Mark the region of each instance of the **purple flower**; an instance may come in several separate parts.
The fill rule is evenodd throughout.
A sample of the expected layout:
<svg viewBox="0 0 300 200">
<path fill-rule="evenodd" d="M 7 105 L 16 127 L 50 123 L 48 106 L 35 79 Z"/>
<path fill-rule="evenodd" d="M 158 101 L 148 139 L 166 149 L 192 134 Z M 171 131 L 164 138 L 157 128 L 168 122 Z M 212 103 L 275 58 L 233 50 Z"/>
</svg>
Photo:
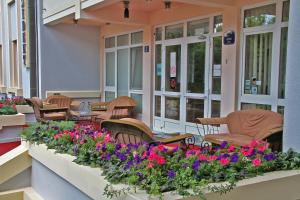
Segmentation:
<svg viewBox="0 0 300 200">
<path fill-rule="evenodd" d="M 109 154 L 106 155 L 106 159 L 108 162 L 111 158 L 111 155 Z"/>
<path fill-rule="evenodd" d="M 234 163 L 238 162 L 239 158 L 238 153 L 235 153 L 231 156 L 230 161 L 230 162 Z"/>
<path fill-rule="evenodd" d="M 227 141 L 223 141 L 220 146 L 220 148 L 224 149 L 228 144 L 228 142 Z"/>
<path fill-rule="evenodd" d="M 141 163 L 141 157 L 139 155 L 135 155 L 134 158 L 134 160 L 136 163 L 137 164 Z"/>
<path fill-rule="evenodd" d="M 115 146 L 116 150 L 120 150 L 121 148 L 121 144 L 120 143 L 116 144 L 116 148 Z"/>
<path fill-rule="evenodd" d="M 200 166 L 200 162 L 201 161 L 198 160 L 194 161 L 194 162 L 192 166 L 192 168 L 194 171 L 198 171 Z"/>
<path fill-rule="evenodd" d="M 132 161 L 128 161 L 124 169 L 127 170 L 129 170 L 133 165 L 133 161 L 131 160 Z"/>
<path fill-rule="evenodd" d="M 264 159 L 267 161 L 271 161 L 276 159 L 276 158 L 275 154 L 272 153 L 264 155 Z"/>
<path fill-rule="evenodd" d="M 231 156 L 227 153 L 226 153 L 222 155 L 222 158 L 227 158 Z"/>
<path fill-rule="evenodd" d="M 142 181 L 144 179 L 144 175 L 140 172 L 138 172 L 135 174 L 139 177 L 139 181 Z"/>
<path fill-rule="evenodd" d="M 74 145 L 73 150 L 74 154 L 77 155 L 78 155 L 79 151 L 78 145 L 76 145 L 78 144 Z"/>
<path fill-rule="evenodd" d="M 173 170 L 169 170 L 167 175 L 168 175 L 169 180 L 170 179 L 174 179 L 176 175 L 175 171 Z"/>
<path fill-rule="evenodd" d="M 103 145 L 101 149 L 103 151 L 101 152 L 106 152 L 107 149 L 105 145 Z"/>
<path fill-rule="evenodd" d="M 126 154 L 125 156 L 123 153 L 117 152 L 115 153 L 118 158 L 123 162 L 126 160 L 127 160 Z"/>
</svg>

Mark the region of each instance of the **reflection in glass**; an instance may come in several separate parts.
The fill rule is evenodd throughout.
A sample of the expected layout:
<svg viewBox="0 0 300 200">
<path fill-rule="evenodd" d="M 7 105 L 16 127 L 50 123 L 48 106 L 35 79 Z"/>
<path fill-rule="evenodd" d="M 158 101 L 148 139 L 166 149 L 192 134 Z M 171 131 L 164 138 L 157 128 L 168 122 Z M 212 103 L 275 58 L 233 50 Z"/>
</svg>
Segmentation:
<svg viewBox="0 0 300 200">
<path fill-rule="evenodd" d="M 105 48 L 114 48 L 115 46 L 115 37 L 109 37 L 111 38 L 106 38 L 105 41 Z"/>
<path fill-rule="evenodd" d="M 189 122 L 195 122 L 195 119 L 198 118 L 203 118 L 204 116 L 204 100 L 202 99 L 187 99 L 186 108 L 186 121 Z"/>
<path fill-rule="evenodd" d="M 142 85 L 143 79 L 142 80 L 143 74 L 143 47 L 134 47 L 130 49 L 130 55 L 131 59 L 130 64 L 130 88 L 133 90 L 142 90 L 143 88 L 143 83 Z"/>
<path fill-rule="evenodd" d="M 284 106 L 278 106 L 277 108 L 277 112 L 283 116 L 284 116 Z"/>
<path fill-rule="evenodd" d="M 159 27 L 155 29 L 155 41 L 161 41 L 162 39 L 162 27 Z"/>
<path fill-rule="evenodd" d="M 117 44 L 118 48 L 120 46 L 125 46 L 129 45 L 129 35 L 127 34 L 123 35 L 121 35 L 117 37 Z"/>
<path fill-rule="evenodd" d="M 190 93 L 204 93 L 205 81 L 205 61 L 206 43 L 204 42 L 200 42 L 202 43 L 198 43 L 188 44 L 188 62 L 187 75 L 187 79 L 188 83 L 187 84 L 187 92 Z"/>
<path fill-rule="evenodd" d="M 161 117 L 161 96 L 155 96 L 155 116 L 160 117 Z"/>
<path fill-rule="evenodd" d="M 273 33 L 263 33 L 261 34 L 250 35 L 246 37 L 246 41 L 245 64 L 245 72 L 244 79 L 245 77 L 244 90 L 244 94 L 263 95 L 269 95 L 270 93 L 271 76 L 272 60 L 272 47 Z"/>
<path fill-rule="evenodd" d="M 179 120 L 180 118 L 180 98 L 178 97 L 166 97 L 165 100 L 165 117 L 169 119 Z"/>
<path fill-rule="evenodd" d="M 106 91 L 105 92 L 105 102 L 111 102 L 115 97 L 115 93 L 114 92 Z"/>
<path fill-rule="evenodd" d="M 221 15 L 217 16 L 214 16 L 214 33 L 221 32 L 223 31 L 223 16 Z"/>
<path fill-rule="evenodd" d="M 117 96 L 128 96 L 128 66 L 129 49 L 122 49 L 117 51 Z"/>
<path fill-rule="evenodd" d="M 181 45 L 176 45 L 172 46 L 167 46 L 166 49 L 166 56 L 165 81 L 166 91 L 177 92 L 181 91 L 180 90 L 180 85 L 181 67 Z M 175 55 L 176 55 L 176 59 L 175 58 L 174 62 L 176 61 L 176 64 L 172 69 L 176 75 L 176 77 L 171 77 L 171 72 L 170 74 L 171 66 L 171 58 L 172 54 Z M 172 80 L 176 80 L 174 81 L 172 83 Z"/>
<path fill-rule="evenodd" d="M 139 94 L 131 93 L 131 98 L 132 98 L 137 102 L 137 106 L 134 108 L 133 113 L 137 114 L 138 113 L 142 113 L 142 99 L 143 95 L 141 94 Z"/>
<path fill-rule="evenodd" d="M 212 94 L 221 94 L 221 76 L 222 66 L 221 68 L 222 60 L 222 36 L 218 36 L 220 37 L 214 37 L 213 40 L 213 64 L 212 69 L 213 67 L 212 82 Z M 221 72 L 217 73 L 218 69 Z M 219 69 L 216 68 L 219 67 Z"/>
<path fill-rule="evenodd" d="M 207 18 L 205 19 L 197 20 L 189 22 L 188 22 L 187 26 L 188 32 L 187 31 L 189 37 L 190 36 L 200 36 L 200 35 L 209 33 L 209 19 Z"/>
<path fill-rule="evenodd" d="M 241 106 L 241 110 L 257 109 L 271 110 L 271 105 L 260 104 L 246 103 L 242 103 Z"/>
<path fill-rule="evenodd" d="M 280 53 L 279 78 L 278 94 L 278 98 L 284 99 L 285 97 L 285 87 L 286 71 L 286 67 L 287 59 L 286 61 L 287 55 L 287 47 L 288 33 L 288 29 L 287 27 L 283 27 L 281 30 L 281 40 Z"/>
<path fill-rule="evenodd" d="M 174 25 L 166 26 L 165 34 L 165 38 L 166 40 L 168 39 L 172 39 L 179 38 L 183 37 L 183 24 L 176 24 L 178 25 Z"/>
<path fill-rule="evenodd" d="M 162 57 L 161 59 L 162 53 L 162 45 L 160 44 L 158 44 L 154 47 L 156 48 L 155 51 L 155 89 L 156 91 L 160 91 L 161 89 L 162 67 Z"/>
<path fill-rule="evenodd" d="M 221 111 L 221 102 L 217 100 L 212 100 L 211 103 L 211 116 L 212 118 L 216 117 L 220 117 Z"/>
<path fill-rule="evenodd" d="M 105 69 L 106 73 L 106 86 L 115 86 L 115 53 L 113 52 L 107 52 L 106 55 L 106 71 Z"/>
<path fill-rule="evenodd" d="M 143 33 L 141 30 L 140 32 L 136 32 L 131 34 L 131 44 L 139 44 L 143 43 Z"/>
<path fill-rule="evenodd" d="M 282 18 L 282 22 L 286 22 L 289 21 L 289 13 L 290 1 L 288 0 L 289 1 L 284 1 L 283 4 Z"/>
<path fill-rule="evenodd" d="M 274 24 L 276 20 L 276 4 L 271 4 L 264 6 L 245 10 L 244 15 L 244 26 L 245 28 L 259 26 Z"/>
</svg>

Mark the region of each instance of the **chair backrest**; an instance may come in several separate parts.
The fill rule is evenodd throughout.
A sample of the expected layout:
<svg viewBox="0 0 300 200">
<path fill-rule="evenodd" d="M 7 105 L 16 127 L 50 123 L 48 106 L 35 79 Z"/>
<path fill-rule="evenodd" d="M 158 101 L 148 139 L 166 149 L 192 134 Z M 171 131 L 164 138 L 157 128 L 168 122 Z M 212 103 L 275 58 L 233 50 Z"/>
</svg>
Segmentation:
<svg viewBox="0 0 300 200">
<path fill-rule="evenodd" d="M 228 115 L 227 118 L 229 132 L 233 134 L 245 134 L 251 136 L 256 137 L 260 134 L 266 133 L 267 132 L 273 129 L 282 127 L 283 125 L 283 117 L 279 114 L 271 111 L 259 109 L 252 109 L 248 110 L 245 110 L 233 112 Z"/>
<path fill-rule="evenodd" d="M 51 104 L 57 104 L 59 108 L 60 107 L 66 107 L 70 108 L 71 102 L 72 101 L 71 98 L 68 97 L 63 95 L 52 95 L 50 96 L 44 101 Z"/>
<path fill-rule="evenodd" d="M 131 111 L 136 107 L 136 101 L 133 99 L 127 96 L 120 96 L 111 101 L 108 106 L 107 113 L 109 113 L 111 115 L 111 119 L 117 119 L 121 118 L 118 116 L 129 116 L 131 115 Z"/>
<path fill-rule="evenodd" d="M 117 120 L 106 120 L 102 121 L 101 126 L 103 128 L 107 128 L 108 130 L 113 136 L 118 143 L 125 144 L 137 144 L 142 142 L 146 142 L 150 143 L 154 141 L 152 132 L 147 125 L 142 122 L 141 121 L 129 118 L 123 118 L 125 119 Z"/>
<path fill-rule="evenodd" d="M 25 99 L 28 104 L 33 107 L 33 108 L 35 115 L 37 121 L 41 121 L 41 115 L 40 110 L 43 106 L 43 102 L 40 98 L 36 97 L 33 97 L 29 99 Z"/>
</svg>

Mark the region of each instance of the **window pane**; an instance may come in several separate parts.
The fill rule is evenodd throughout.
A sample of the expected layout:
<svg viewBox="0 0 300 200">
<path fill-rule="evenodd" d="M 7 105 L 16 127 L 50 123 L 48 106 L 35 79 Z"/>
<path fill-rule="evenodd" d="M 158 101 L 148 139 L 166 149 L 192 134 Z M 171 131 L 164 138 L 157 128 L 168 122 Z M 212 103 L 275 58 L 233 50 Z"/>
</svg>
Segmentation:
<svg viewBox="0 0 300 200">
<path fill-rule="evenodd" d="M 276 20 L 276 4 L 271 4 L 269 5 L 268 5 L 256 8 L 245 10 L 244 15 L 244 27 L 246 28 L 250 27 L 261 26 L 265 25 L 274 24 Z"/>
<path fill-rule="evenodd" d="M 0 45 L 0 86 L 4 85 L 3 75 L 3 71 L 2 56 L 2 45 Z"/>
<path fill-rule="evenodd" d="M 133 47 L 135 48 L 131 48 L 131 62 L 130 69 L 131 67 L 130 82 L 130 88 L 133 90 L 142 90 L 143 86 L 142 87 L 143 75 L 143 47 Z"/>
<path fill-rule="evenodd" d="M 187 92 L 190 93 L 204 93 L 205 81 L 205 61 L 206 43 L 204 42 L 200 42 L 202 43 L 198 43 L 188 44 L 188 59 L 187 80 Z"/>
<path fill-rule="evenodd" d="M 277 108 L 277 112 L 283 116 L 284 116 L 284 106 L 278 106 Z"/>
<path fill-rule="evenodd" d="M 204 19 L 188 22 L 187 26 L 188 30 L 188 36 L 200 36 L 200 35 L 209 33 L 209 19 L 207 18 L 208 19 Z"/>
<path fill-rule="evenodd" d="M 217 16 L 214 16 L 214 33 L 221 32 L 223 31 L 223 16 L 221 15 Z"/>
<path fill-rule="evenodd" d="M 212 100 L 211 103 L 211 116 L 212 118 L 216 117 L 220 117 L 221 109 L 221 102 L 216 100 Z"/>
<path fill-rule="evenodd" d="M 180 116 L 180 98 L 176 97 L 166 97 L 165 100 L 165 117 L 169 119 L 179 120 Z"/>
<path fill-rule="evenodd" d="M 141 30 L 140 32 L 132 33 L 131 36 L 131 44 L 139 44 L 143 43 L 143 33 Z"/>
<path fill-rule="evenodd" d="M 166 66 L 165 71 L 166 69 L 165 76 L 165 81 L 166 91 L 179 92 L 180 90 L 180 86 L 181 66 L 181 45 L 176 45 L 172 46 L 167 46 L 166 49 Z M 172 69 L 172 74 L 171 72 Z M 171 66 L 172 64 L 172 68 Z"/>
<path fill-rule="evenodd" d="M 213 62 L 212 85 L 212 94 L 221 94 L 221 75 L 222 71 L 221 67 L 222 61 L 222 38 L 221 36 L 219 37 L 214 37 L 213 40 Z"/>
<path fill-rule="evenodd" d="M 282 17 L 282 21 L 285 22 L 289 21 L 289 13 L 290 1 L 289 0 L 284 2 L 283 1 L 283 6 Z"/>
<path fill-rule="evenodd" d="M 155 96 L 155 116 L 160 117 L 161 117 L 161 96 Z"/>
<path fill-rule="evenodd" d="M 132 98 L 137 102 L 137 105 L 135 109 L 134 107 L 133 113 L 142 113 L 142 99 L 143 95 L 141 94 L 133 94 L 132 92 L 131 97 Z"/>
<path fill-rule="evenodd" d="M 168 39 L 172 39 L 179 38 L 183 37 L 183 24 L 179 24 L 175 25 L 167 26 L 165 32 L 165 38 Z"/>
<path fill-rule="evenodd" d="M 105 102 L 111 102 L 115 97 L 115 93 L 114 92 L 106 91 L 105 94 Z"/>
<path fill-rule="evenodd" d="M 162 27 L 158 27 L 160 28 L 156 28 L 155 33 L 155 40 L 157 41 L 161 41 L 162 39 Z"/>
<path fill-rule="evenodd" d="M 110 52 L 106 53 L 106 86 L 115 86 L 115 53 L 113 52 Z"/>
<path fill-rule="evenodd" d="M 162 45 L 158 44 L 157 46 L 156 44 L 155 57 L 155 89 L 156 91 L 160 91 L 161 89 L 161 84 L 162 68 L 162 57 L 161 59 L 162 53 Z"/>
<path fill-rule="evenodd" d="M 115 47 L 115 37 L 109 37 L 111 38 L 106 38 L 105 41 L 105 48 L 111 48 Z"/>
<path fill-rule="evenodd" d="M 246 103 L 242 103 L 241 106 L 241 110 L 257 109 L 271 110 L 271 105 L 258 104 Z"/>
<path fill-rule="evenodd" d="M 287 27 L 283 27 L 281 31 L 281 40 L 280 53 L 280 57 L 279 74 L 279 79 L 278 94 L 278 98 L 284 99 L 285 97 L 285 87 L 286 71 L 286 67 L 287 59 L 286 61 L 287 55 L 287 47 L 288 33 L 288 29 Z"/>
<path fill-rule="evenodd" d="M 122 35 L 117 37 L 117 46 L 127 46 L 129 43 L 129 36 L 127 33 L 126 35 Z"/>
<path fill-rule="evenodd" d="M 203 118 L 204 116 L 204 100 L 202 99 L 187 99 L 186 108 L 186 121 L 189 122 L 195 122 L 195 119 L 198 118 Z"/>
<path fill-rule="evenodd" d="M 129 50 L 127 49 L 117 50 L 117 96 L 128 96 L 128 64 Z"/>
<path fill-rule="evenodd" d="M 245 94 L 262 95 L 270 95 L 270 90 L 272 59 L 272 41 L 273 37 L 272 33 L 265 33 L 261 34 L 251 35 L 246 37 L 246 42 L 245 65 L 245 75 L 244 92 Z"/>
</svg>

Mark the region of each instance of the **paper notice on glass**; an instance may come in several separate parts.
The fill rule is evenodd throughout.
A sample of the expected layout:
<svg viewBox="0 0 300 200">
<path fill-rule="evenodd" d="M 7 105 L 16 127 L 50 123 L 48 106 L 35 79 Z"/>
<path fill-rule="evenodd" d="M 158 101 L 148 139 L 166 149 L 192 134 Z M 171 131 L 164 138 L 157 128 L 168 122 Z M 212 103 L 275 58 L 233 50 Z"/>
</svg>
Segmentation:
<svg viewBox="0 0 300 200">
<path fill-rule="evenodd" d="M 213 77 L 220 77 L 221 75 L 221 65 L 214 65 L 213 68 Z"/>
<path fill-rule="evenodd" d="M 176 66 L 177 68 L 176 63 L 177 65 L 176 60 L 176 52 L 171 52 L 170 57 L 170 76 L 171 78 L 175 78 L 176 76 Z"/>
</svg>

